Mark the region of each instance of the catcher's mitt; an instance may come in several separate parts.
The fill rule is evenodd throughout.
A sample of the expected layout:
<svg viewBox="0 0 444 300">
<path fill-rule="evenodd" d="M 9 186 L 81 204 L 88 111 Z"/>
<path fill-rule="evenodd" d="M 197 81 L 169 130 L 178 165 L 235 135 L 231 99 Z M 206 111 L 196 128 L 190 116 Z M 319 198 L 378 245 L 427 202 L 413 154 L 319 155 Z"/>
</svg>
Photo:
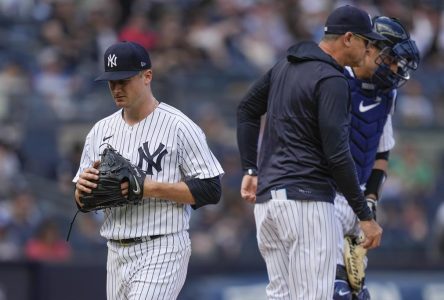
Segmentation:
<svg viewBox="0 0 444 300">
<path fill-rule="evenodd" d="M 80 197 L 80 201 L 83 205 L 80 210 L 86 212 L 98 210 L 111 207 L 115 207 L 130 204 L 137 204 L 143 199 L 143 188 L 146 175 L 141 169 L 131 163 L 121 155 L 112 147 L 109 145 L 104 150 L 101 156 L 100 164 L 98 168 L 99 172 L 99 179 L 96 181 L 97 187 L 93 189 L 91 193 L 86 193 Z M 125 181 L 129 181 L 128 193 L 127 197 L 122 196 L 121 183 Z"/>
<path fill-rule="evenodd" d="M 364 261 L 366 256 L 367 250 L 360 244 L 361 238 L 354 236 L 346 236 L 344 239 L 344 259 L 345 265 L 347 272 L 349 283 L 354 292 L 358 292 L 362 289 L 364 281 L 365 275 L 365 263 Z"/>
</svg>

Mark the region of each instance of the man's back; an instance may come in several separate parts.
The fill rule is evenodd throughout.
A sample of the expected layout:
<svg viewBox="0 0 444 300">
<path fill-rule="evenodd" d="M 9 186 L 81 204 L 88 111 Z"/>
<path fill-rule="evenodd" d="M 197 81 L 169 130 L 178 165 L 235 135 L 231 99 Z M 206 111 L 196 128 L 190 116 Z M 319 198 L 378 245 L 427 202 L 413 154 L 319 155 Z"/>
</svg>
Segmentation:
<svg viewBox="0 0 444 300">
<path fill-rule="evenodd" d="M 290 199 L 301 199 L 325 201 L 332 201 L 334 194 L 334 186 L 324 151 L 322 132 L 319 122 L 319 101 L 327 101 L 328 90 L 321 91 L 320 83 L 327 79 L 344 90 L 343 105 L 348 106 L 348 86 L 341 72 L 342 68 L 338 65 L 317 46 L 313 43 L 303 43 L 289 49 L 287 59 L 283 59 L 272 68 L 270 75 L 270 84 L 265 131 L 259 157 L 259 171 L 258 202 L 269 200 L 270 190 L 285 188 Z"/>
</svg>

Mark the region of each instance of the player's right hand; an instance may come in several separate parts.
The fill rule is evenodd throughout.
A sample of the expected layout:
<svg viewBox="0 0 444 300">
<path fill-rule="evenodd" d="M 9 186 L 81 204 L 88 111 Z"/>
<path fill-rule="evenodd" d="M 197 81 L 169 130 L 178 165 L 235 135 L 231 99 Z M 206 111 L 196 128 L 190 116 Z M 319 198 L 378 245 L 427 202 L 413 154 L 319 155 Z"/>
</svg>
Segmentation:
<svg viewBox="0 0 444 300">
<path fill-rule="evenodd" d="M 92 167 L 84 169 L 82 173 L 80 174 L 78 179 L 76 183 L 75 199 L 77 203 L 81 208 L 83 205 L 80 201 L 80 196 L 84 193 L 91 193 L 93 188 L 97 188 L 97 184 L 93 181 L 97 181 L 99 178 L 98 173 L 99 175 L 98 167 L 100 163 L 100 161 L 95 161 Z"/>
<path fill-rule="evenodd" d="M 243 199 L 250 203 L 255 203 L 256 201 L 257 180 L 257 176 L 245 175 L 244 175 L 242 180 L 241 187 L 241 195 Z"/>
<path fill-rule="evenodd" d="M 368 250 L 373 249 L 379 247 L 381 240 L 383 230 L 382 229 L 376 221 L 372 219 L 373 220 L 365 221 L 360 221 L 360 226 L 365 238 L 362 244 L 363 247 Z"/>
</svg>

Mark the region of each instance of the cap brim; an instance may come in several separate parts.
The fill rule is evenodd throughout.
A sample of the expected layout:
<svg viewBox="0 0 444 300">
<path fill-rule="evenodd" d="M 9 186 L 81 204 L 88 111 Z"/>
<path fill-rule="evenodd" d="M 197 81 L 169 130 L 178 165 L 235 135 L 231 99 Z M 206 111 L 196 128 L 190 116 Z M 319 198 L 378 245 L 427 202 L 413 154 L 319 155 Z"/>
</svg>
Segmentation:
<svg viewBox="0 0 444 300">
<path fill-rule="evenodd" d="M 105 72 L 96 78 L 94 81 L 101 81 L 120 80 L 127 79 L 136 75 L 141 71 L 116 71 L 114 72 Z"/>
<path fill-rule="evenodd" d="M 358 33 L 361 35 L 369 39 L 370 40 L 384 41 L 388 40 L 387 38 L 380 34 L 376 32 L 372 32 L 368 33 Z"/>
</svg>

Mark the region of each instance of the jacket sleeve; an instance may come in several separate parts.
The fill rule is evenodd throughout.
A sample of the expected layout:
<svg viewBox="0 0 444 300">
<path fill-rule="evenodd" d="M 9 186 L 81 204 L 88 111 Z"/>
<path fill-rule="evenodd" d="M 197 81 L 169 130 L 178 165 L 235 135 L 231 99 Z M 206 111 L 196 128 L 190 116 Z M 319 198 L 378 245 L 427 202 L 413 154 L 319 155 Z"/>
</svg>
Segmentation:
<svg viewBox="0 0 444 300">
<path fill-rule="evenodd" d="M 353 210 L 360 220 L 370 220 L 373 216 L 371 211 L 367 205 L 362 191 L 361 190 L 354 163 L 349 147 L 350 106 L 350 98 L 349 85 L 345 78 L 339 77 L 331 77 L 320 82 L 317 88 L 318 112 L 318 116 L 319 128 L 323 150 L 330 167 L 331 172 L 339 190 L 345 197 Z"/>
<path fill-rule="evenodd" d="M 257 151 L 260 127 L 261 116 L 265 114 L 267 110 L 268 98 L 270 86 L 271 69 L 263 77 L 256 81 L 243 98 L 240 103 L 237 110 L 237 138 L 241 159 L 242 168 L 245 170 L 249 168 L 257 168 Z"/>
</svg>

